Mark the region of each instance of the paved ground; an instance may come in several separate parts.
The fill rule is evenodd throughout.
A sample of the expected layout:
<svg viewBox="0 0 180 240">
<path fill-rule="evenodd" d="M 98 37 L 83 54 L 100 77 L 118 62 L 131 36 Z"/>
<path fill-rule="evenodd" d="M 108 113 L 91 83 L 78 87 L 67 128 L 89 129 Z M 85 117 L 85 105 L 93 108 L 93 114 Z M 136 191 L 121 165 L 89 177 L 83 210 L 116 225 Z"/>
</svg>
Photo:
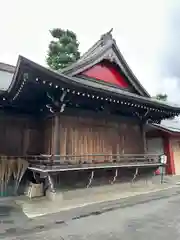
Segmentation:
<svg viewBox="0 0 180 240">
<path fill-rule="evenodd" d="M 134 184 L 128 183 L 130 182 L 124 183 L 117 183 L 112 185 L 110 184 L 99 186 L 94 186 L 90 188 L 85 188 L 62 192 L 57 190 L 55 198 L 53 201 L 50 201 L 45 197 L 34 199 L 27 199 L 27 197 L 23 197 L 16 200 L 16 204 L 20 206 L 25 214 L 29 218 L 33 218 L 62 211 L 69 209 L 76 208 L 82 206 L 86 206 L 95 203 L 106 202 L 111 201 L 117 199 L 121 199 L 130 197 L 145 193 L 154 192 L 167 188 L 174 186 L 172 183 L 168 183 L 160 184 L 160 180 L 156 178 L 156 179 L 157 183 L 146 183 L 145 180 L 138 181 Z"/>
<path fill-rule="evenodd" d="M 42 228 L 40 232 L 35 231 L 22 235 L 17 236 L 3 237 L 4 240 L 34 240 L 32 239 L 41 240 L 51 240 L 64 239 L 68 240 L 73 239 L 88 239 L 107 240 L 111 239 L 116 240 L 116 239 L 129 240 L 143 239 L 172 240 L 180 239 L 180 194 L 169 198 L 162 198 L 158 200 L 150 201 L 143 204 L 139 204 L 106 212 L 102 214 L 87 217 L 68 221 L 64 223 L 59 222 L 50 228 Z"/>
</svg>

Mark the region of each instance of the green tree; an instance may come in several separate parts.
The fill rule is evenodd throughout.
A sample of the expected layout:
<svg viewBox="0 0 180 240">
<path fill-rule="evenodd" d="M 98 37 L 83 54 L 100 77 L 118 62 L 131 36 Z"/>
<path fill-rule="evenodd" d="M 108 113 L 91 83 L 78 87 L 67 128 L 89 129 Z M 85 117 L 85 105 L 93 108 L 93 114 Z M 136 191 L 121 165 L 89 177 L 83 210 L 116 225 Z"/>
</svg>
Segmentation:
<svg viewBox="0 0 180 240">
<path fill-rule="evenodd" d="M 157 99 L 161 101 L 167 101 L 168 96 L 166 95 L 168 94 L 158 94 L 154 97 Z"/>
<path fill-rule="evenodd" d="M 54 40 L 50 42 L 46 59 L 47 63 L 49 67 L 55 70 L 59 70 L 64 68 L 76 61 L 80 58 L 80 53 L 78 49 L 79 47 L 79 42 L 77 41 L 77 37 L 75 33 L 69 30 L 64 30 L 59 28 L 55 28 L 55 29 L 50 30 L 51 35 L 54 39 Z"/>
<path fill-rule="evenodd" d="M 167 101 L 168 97 L 167 94 L 158 94 L 154 97 L 157 99 L 161 101 Z M 168 119 L 173 119 L 176 117 L 171 117 Z"/>
</svg>

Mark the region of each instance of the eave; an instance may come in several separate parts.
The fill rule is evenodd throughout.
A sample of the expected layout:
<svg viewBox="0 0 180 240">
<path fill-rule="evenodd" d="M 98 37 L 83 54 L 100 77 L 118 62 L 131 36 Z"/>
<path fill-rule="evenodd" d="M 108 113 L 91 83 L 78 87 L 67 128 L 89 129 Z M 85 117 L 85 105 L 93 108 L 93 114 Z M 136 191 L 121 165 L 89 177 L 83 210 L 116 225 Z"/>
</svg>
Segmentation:
<svg viewBox="0 0 180 240">
<path fill-rule="evenodd" d="M 165 133 L 168 133 L 170 135 L 180 136 L 180 129 L 173 128 L 161 125 L 162 124 L 157 124 L 153 123 L 155 124 L 150 124 L 149 126 L 154 129 L 159 130 Z"/>
<path fill-rule="evenodd" d="M 5 63 L 0 62 L 0 70 L 3 71 L 10 73 L 14 73 L 15 69 L 15 66 L 10 65 Z"/>
<path fill-rule="evenodd" d="M 76 103 L 80 106 L 84 102 L 92 106 L 103 106 L 108 107 L 110 111 L 112 110 L 116 113 L 122 109 L 128 110 L 127 113 L 143 119 L 140 120 L 146 120 L 159 121 L 165 118 L 169 118 L 174 116 L 180 114 L 180 107 L 175 105 L 171 105 L 165 102 L 161 102 L 147 97 L 143 97 L 112 86 L 108 86 L 96 81 L 90 81 L 76 77 L 72 77 L 53 71 L 20 56 L 12 82 L 6 93 L 6 101 L 1 100 L 2 105 L 17 105 L 15 106 L 26 104 L 26 100 L 30 104 L 23 107 L 27 108 L 30 105 L 36 104 L 37 106 L 38 100 L 40 105 L 42 100 L 44 105 L 46 100 L 42 99 L 46 91 L 49 91 L 53 94 L 58 93 L 59 97 L 65 90 L 68 94 L 70 103 L 70 99 L 72 106 L 75 107 Z"/>
</svg>

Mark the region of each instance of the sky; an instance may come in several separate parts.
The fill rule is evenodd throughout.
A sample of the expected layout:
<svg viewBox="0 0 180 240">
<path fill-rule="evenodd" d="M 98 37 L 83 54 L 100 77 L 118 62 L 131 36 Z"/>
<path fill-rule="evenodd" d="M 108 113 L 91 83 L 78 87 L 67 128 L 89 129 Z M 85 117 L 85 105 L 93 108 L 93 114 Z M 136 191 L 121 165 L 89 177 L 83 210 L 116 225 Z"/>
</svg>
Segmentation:
<svg viewBox="0 0 180 240">
<path fill-rule="evenodd" d="M 120 50 L 124 56 L 130 67 L 142 84 L 151 95 L 158 93 L 167 93 L 169 101 L 176 102 L 180 101 L 180 94 L 178 94 L 180 89 L 180 45 L 179 41 L 180 33 L 180 1 L 176 0 L 113 0 L 109 1 L 95 0 L 87 1 L 79 0 L 73 1 L 51 0 L 33 0 L 29 1 L 23 0 L 0 0 L 1 7 L 0 12 L 1 31 L 0 46 L 0 62 L 3 62 L 15 65 L 19 54 L 24 56 L 42 65 L 46 65 L 45 58 L 49 42 L 52 40 L 50 35 L 49 30 L 57 27 L 74 31 L 77 35 L 80 43 L 80 49 L 81 53 L 85 52 L 92 44 L 99 39 L 102 34 L 113 28 L 113 37 L 115 38 Z"/>
</svg>

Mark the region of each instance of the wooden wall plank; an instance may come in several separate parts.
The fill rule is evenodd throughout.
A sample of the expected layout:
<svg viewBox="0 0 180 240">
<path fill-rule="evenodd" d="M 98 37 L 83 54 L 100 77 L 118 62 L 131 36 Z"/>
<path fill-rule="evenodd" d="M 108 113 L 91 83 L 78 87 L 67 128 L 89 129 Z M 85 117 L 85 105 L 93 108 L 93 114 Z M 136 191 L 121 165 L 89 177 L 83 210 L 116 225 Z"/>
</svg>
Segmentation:
<svg viewBox="0 0 180 240">
<path fill-rule="evenodd" d="M 131 121 L 127 121 L 123 120 L 121 121 L 117 121 L 109 119 L 98 119 L 87 117 L 70 116 L 60 115 L 60 128 L 59 132 L 60 136 L 60 151 L 61 155 L 72 155 L 95 154 L 133 154 L 137 154 L 144 153 L 143 144 L 143 138 L 141 132 L 140 125 Z M 89 161 L 93 160 L 100 161 L 105 160 L 100 155 L 95 157 L 87 157 L 83 160 Z M 106 160 L 113 160 L 108 156 Z M 74 161 L 79 161 L 79 158 L 75 158 Z"/>
<path fill-rule="evenodd" d="M 0 116 L 0 154 L 3 155 L 20 156 L 30 154 L 37 154 L 41 153 L 42 149 L 41 140 L 42 140 L 40 124 L 38 120 L 28 118 L 28 117 L 13 116 L 2 114 Z"/>
</svg>

